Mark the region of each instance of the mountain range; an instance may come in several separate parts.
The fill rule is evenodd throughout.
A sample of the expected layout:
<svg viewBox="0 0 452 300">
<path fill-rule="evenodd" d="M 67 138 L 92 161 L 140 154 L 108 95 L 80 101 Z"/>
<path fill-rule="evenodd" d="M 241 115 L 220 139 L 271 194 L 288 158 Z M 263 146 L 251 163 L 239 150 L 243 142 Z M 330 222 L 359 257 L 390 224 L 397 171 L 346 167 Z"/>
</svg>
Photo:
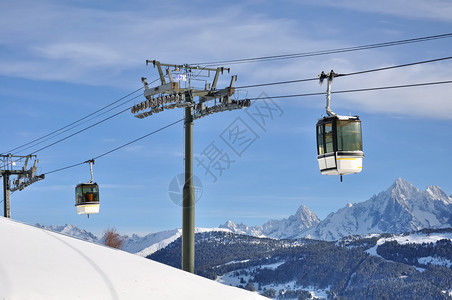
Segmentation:
<svg viewBox="0 0 452 300">
<path fill-rule="evenodd" d="M 439 186 L 429 186 L 423 192 L 404 179 L 398 178 L 388 189 L 373 196 L 367 201 L 347 205 L 339 210 L 328 215 L 325 219 L 320 221 L 314 212 L 303 205 L 292 215 L 285 219 L 268 221 L 261 226 L 248 226 L 242 223 L 239 224 L 229 221 L 217 228 L 208 229 L 204 228 L 196 228 L 197 233 L 213 231 L 225 231 L 257 237 L 265 237 L 277 239 L 292 239 L 305 238 L 334 241 L 346 236 L 363 235 L 374 233 L 401 233 L 414 231 L 426 228 L 441 228 L 452 227 L 452 197 L 448 196 Z M 138 254 L 145 257 L 166 246 L 181 236 L 181 229 L 174 229 L 141 236 L 135 235 L 122 237 L 124 241 L 122 249 L 128 252 Z M 73 225 L 55 226 L 43 226 L 37 223 L 37 226 L 62 233 L 92 242 L 103 243 L 103 237 L 98 237 Z"/>
<path fill-rule="evenodd" d="M 229 221 L 219 227 L 228 229 L 235 233 L 252 235 L 258 237 L 285 238 L 291 239 L 298 238 L 307 238 L 323 240 L 337 240 L 343 237 L 353 235 L 363 235 L 371 233 L 400 233 L 414 231 L 426 228 L 439 228 L 452 227 L 452 197 L 447 196 L 445 192 L 438 186 L 430 186 L 423 192 L 404 179 L 399 178 L 385 191 L 373 196 L 367 201 L 347 205 L 339 210 L 328 215 L 324 220 L 320 221 L 314 213 L 306 207 L 302 205 L 295 214 L 286 219 L 268 221 L 264 225 L 251 227 Z"/>
<path fill-rule="evenodd" d="M 280 239 L 289 239 L 298 238 L 301 232 L 318 225 L 320 221 L 315 213 L 305 206 L 301 205 L 295 214 L 290 216 L 286 219 L 278 220 L 271 220 L 265 223 L 261 226 L 248 226 L 242 223 L 238 224 L 228 221 L 224 224 L 218 227 L 227 229 L 234 233 L 243 234 L 259 237 L 266 237 Z"/>
<path fill-rule="evenodd" d="M 359 203 L 349 204 L 336 212 L 329 215 L 316 226 L 305 231 L 299 236 L 302 236 L 325 240 L 336 240 L 342 237 L 352 235 L 361 235 L 371 233 L 399 233 L 415 231 L 425 228 L 439 228 L 452 227 L 452 198 L 447 196 L 438 186 L 430 186 L 423 192 L 404 179 L 398 178 L 394 184 L 385 191 L 373 196 L 369 200 Z"/>
<path fill-rule="evenodd" d="M 349 204 L 321 220 L 308 208 L 302 205 L 293 215 L 281 220 L 271 220 L 260 226 L 250 226 L 229 221 L 217 228 L 196 228 L 195 273 L 225 284 L 251 290 L 273 299 L 304 299 L 331 298 L 354 299 L 452 299 L 452 196 L 448 196 L 438 186 L 430 186 L 422 191 L 400 177 L 387 189 L 373 196 L 365 202 Z M 121 249 L 178 268 L 181 263 L 181 228 L 142 235 L 122 236 L 124 243 Z M 104 237 L 98 237 L 73 225 L 57 226 L 38 226 L 96 243 L 103 243 Z"/>
</svg>

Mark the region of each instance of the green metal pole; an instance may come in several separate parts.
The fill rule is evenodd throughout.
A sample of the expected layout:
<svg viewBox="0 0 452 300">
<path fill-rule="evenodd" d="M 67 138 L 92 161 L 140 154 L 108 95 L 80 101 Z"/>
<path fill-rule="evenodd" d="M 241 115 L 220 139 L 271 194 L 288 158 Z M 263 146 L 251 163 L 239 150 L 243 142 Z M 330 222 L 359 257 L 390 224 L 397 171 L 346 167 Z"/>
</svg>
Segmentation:
<svg viewBox="0 0 452 300">
<path fill-rule="evenodd" d="M 185 107 L 185 122 L 184 120 L 185 127 L 185 182 L 183 188 L 182 217 L 182 269 L 188 272 L 194 273 L 195 241 L 195 198 L 193 182 L 193 107 Z M 190 93 L 186 93 L 186 102 L 191 101 Z"/>
<path fill-rule="evenodd" d="M 4 172 L 3 175 L 3 184 L 4 212 L 4 216 L 5 218 L 9 218 L 11 217 L 10 212 L 10 195 L 9 178 L 9 174 L 6 172 Z"/>
</svg>

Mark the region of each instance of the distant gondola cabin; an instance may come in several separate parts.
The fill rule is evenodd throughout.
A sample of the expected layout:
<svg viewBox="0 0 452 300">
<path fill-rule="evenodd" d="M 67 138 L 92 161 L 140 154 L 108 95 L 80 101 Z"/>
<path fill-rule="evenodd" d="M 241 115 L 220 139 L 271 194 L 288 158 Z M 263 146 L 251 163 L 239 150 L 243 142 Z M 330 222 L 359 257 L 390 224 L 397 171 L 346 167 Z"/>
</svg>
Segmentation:
<svg viewBox="0 0 452 300">
<path fill-rule="evenodd" d="M 100 202 L 99 201 L 99 188 L 97 183 L 81 183 L 76 186 L 75 191 L 76 203 L 75 205 L 77 209 L 77 214 L 94 214 L 99 213 Z"/>
<path fill-rule="evenodd" d="M 317 149 L 318 153 L 317 158 L 321 173 L 327 175 L 343 175 L 357 173 L 361 172 L 362 168 L 362 160 L 364 156 L 362 144 L 362 137 L 361 122 L 357 116 L 343 116 L 335 115 L 333 116 L 325 117 L 319 120 L 316 126 L 317 138 Z"/>
</svg>

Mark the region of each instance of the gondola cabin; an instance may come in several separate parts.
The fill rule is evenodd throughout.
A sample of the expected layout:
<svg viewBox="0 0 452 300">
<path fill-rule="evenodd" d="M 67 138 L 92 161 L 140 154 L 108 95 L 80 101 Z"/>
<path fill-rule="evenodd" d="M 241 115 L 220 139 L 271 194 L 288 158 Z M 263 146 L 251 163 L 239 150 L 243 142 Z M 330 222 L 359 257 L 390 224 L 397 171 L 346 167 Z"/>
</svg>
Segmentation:
<svg viewBox="0 0 452 300">
<path fill-rule="evenodd" d="M 316 125 L 317 139 L 317 148 L 318 152 L 317 159 L 321 173 L 325 175 L 342 175 L 358 173 L 362 171 L 362 162 L 364 155 L 362 145 L 362 139 L 361 122 L 358 116 L 344 116 L 335 115 L 321 118 Z"/>
<path fill-rule="evenodd" d="M 75 205 L 77 209 L 77 213 L 81 215 L 82 214 L 87 214 L 87 215 L 99 213 L 100 202 L 99 201 L 99 188 L 97 183 L 81 183 L 76 186 L 75 191 L 76 203 Z"/>
</svg>

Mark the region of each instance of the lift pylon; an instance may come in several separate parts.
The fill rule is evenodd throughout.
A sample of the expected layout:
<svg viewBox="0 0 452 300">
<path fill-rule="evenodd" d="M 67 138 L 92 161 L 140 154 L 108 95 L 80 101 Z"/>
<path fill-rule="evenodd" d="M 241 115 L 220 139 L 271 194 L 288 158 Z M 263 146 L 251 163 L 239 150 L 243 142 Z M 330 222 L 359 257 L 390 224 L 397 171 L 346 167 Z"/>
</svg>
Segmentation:
<svg viewBox="0 0 452 300">
<path fill-rule="evenodd" d="M 2 164 L 0 170 L 0 177 L 3 177 L 3 191 L 4 213 L 4 217 L 9 218 L 11 217 L 10 206 L 10 193 L 18 190 L 22 190 L 33 183 L 34 183 L 45 178 L 45 174 L 37 175 L 36 176 L 38 159 L 37 160 L 36 155 L 18 156 L 10 154 L 5 155 L 0 155 L 0 159 L 2 160 Z M 28 163 L 32 158 L 36 158 L 35 159 L 33 166 L 28 169 Z M 13 185 L 11 183 L 10 176 L 16 176 L 15 180 L 12 181 Z M 20 168 L 16 167 L 23 162 L 23 166 Z"/>
<path fill-rule="evenodd" d="M 133 106 L 131 112 L 139 119 L 167 110 L 177 108 L 185 108 L 185 183 L 183 187 L 182 212 L 182 269 L 189 272 L 194 273 L 194 259 L 195 243 L 194 239 L 195 221 L 195 199 L 193 181 L 193 130 L 194 120 L 216 113 L 226 111 L 250 107 L 250 99 L 232 101 L 231 97 L 235 92 L 234 84 L 237 79 L 236 75 L 232 76 L 229 86 L 222 89 L 217 89 L 219 77 L 224 71 L 231 72 L 228 67 L 210 68 L 186 65 L 164 64 L 154 60 L 147 60 L 146 64 L 152 63 L 158 70 L 160 78 L 160 86 L 150 88 L 146 78 L 141 78 L 144 85 L 144 96 L 146 100 Z M 204 79 L 204 88 L 196 88 L 192 86 L 192 82 L 202 80 L 199 78 L 209 78 L 213 71 L 215 75 L 211 84 Z M 166 75 L 162 67 L 166 68 Z"/>
</svg>

